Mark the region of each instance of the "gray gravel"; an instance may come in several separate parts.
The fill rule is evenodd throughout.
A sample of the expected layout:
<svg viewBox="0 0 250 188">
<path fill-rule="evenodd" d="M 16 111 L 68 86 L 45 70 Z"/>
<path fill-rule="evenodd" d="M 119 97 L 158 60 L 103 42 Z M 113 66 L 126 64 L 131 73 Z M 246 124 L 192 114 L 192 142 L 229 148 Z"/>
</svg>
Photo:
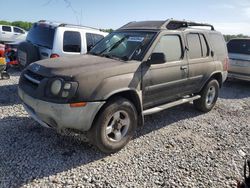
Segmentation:
<svg viewBox="0 0 250 188">
<path fill-rule="evenodd" d="M 101 153 L 93 147 L 77 138 L 59 134 L 54 131 L 41 127 L 27 116 L 17 96 L 18 73 L 12 71 L 10 80 L 0 80 L 0 187 L 235 187 L 236 183 L 243 171 L 244 156 L 250 154 L 250 125 L 250 84 L 242 81 L 231 81 L 226 83 L 221 91 L 219 100 L 214 110 L 206 114 L 202 114 L 194 109 L 191 104 L 184 105 L 170 109 L 158 114 L 146 117 L 145 127 L 139 129 L 136 136 L 124 149 L 117 153 L 109 156 Z"/>
</svg>

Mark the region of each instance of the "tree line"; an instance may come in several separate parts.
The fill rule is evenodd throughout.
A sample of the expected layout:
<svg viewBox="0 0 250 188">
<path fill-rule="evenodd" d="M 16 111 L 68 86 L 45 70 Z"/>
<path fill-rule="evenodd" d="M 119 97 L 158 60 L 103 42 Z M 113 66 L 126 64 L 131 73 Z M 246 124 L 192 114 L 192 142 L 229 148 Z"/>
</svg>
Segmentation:
<svg viewBox="0 0 250 188">
<path fill-rule="evenodd" d="M 27 31 L 30 29 L 33 23 L 29 22 L 21 21 L 7 22 L 9 21 L 0 20 L 0 25 L 7 25 L 16 26 L 22 28 Z"/>
</svg>

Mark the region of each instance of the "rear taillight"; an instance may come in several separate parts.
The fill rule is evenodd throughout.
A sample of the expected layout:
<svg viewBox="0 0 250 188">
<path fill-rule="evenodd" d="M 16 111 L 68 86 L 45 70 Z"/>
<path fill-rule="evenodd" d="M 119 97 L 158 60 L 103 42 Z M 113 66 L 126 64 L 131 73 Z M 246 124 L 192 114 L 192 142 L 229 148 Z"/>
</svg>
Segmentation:
<svg viewBox="0 0 250 188">
<path fill-rule="evenodd" d="M 50 58 L 58 58 L 60 56 L 57 54 L 51 54 Z"/>
<path fill-rule="evenodd" d="M 224 71 L 228 71 L 229 63 L 229 58 L 227 56 L 224 60 L 223 65 L 223 69 Z"/>
</svg>

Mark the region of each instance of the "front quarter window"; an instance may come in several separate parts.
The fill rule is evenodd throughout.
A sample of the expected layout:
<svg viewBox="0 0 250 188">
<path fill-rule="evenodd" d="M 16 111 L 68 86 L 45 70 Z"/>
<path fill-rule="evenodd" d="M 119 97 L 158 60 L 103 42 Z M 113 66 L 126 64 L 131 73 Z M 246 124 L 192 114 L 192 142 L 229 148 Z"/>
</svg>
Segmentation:
<svg viewBox="0 0 250 188">
<path fill-rule="evenodd" d="M 98 55 L 100 56 L 113 57 L 121 59 L 126 61 L 129 60 L 141 60 L 143 57 L 143 55 L 149 46 L 155 35 L 155 33 L 153 32 L 114 32 L 107 36 L 90 51 L 90 54 Z"/>
</svg>

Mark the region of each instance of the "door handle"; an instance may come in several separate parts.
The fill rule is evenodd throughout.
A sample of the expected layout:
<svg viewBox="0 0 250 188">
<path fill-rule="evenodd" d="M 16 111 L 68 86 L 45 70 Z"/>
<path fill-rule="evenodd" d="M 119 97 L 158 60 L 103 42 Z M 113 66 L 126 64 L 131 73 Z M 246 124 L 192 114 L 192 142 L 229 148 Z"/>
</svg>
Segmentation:
<svg viewBox="0 0 250 188">
<path fill-rule="evenodd" d="M 188 66 L 181 66 L 180 69 L 183 70 L 187 70 L 188 68 Z"/>
<path fill-rule="evenodd" d="M 2 32 L 2 34 L 5 34 L 5 32 Z"/>
</svg>

